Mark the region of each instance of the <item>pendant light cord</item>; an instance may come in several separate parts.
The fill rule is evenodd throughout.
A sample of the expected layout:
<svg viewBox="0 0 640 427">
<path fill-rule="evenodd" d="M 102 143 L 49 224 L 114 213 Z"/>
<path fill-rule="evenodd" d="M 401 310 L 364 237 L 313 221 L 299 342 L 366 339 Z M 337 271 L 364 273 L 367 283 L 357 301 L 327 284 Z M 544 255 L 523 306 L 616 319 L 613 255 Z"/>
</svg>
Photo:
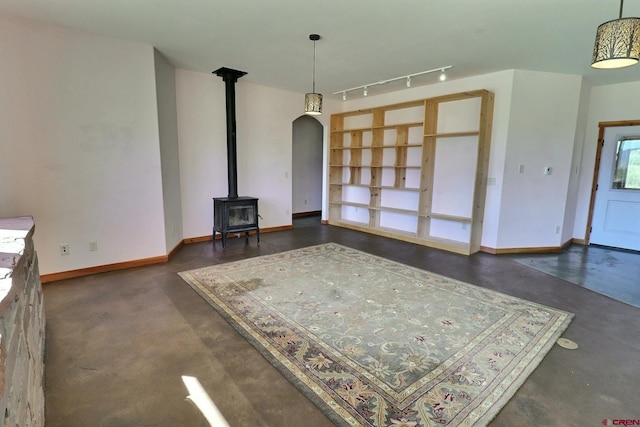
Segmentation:
<svg viewBox="0 0 640 427">
<path fill-rule="evenodd" d="M 620 2 L 620 6 L 619 19 L 623 18 L 622 17 L 623 11 L 623 1 L 625 0 L 621 0 Z M 314 46 L 315 48 L 315 44 L 314 42 Z"/>
<path fill-rule="evenodd" d="M 315 93 L 315 80 L 316 62 L 316 42 L 314 39 L 313 43 L 314 47 L 314 51 L 313 70 L 313 93 Z"/>
</svg>

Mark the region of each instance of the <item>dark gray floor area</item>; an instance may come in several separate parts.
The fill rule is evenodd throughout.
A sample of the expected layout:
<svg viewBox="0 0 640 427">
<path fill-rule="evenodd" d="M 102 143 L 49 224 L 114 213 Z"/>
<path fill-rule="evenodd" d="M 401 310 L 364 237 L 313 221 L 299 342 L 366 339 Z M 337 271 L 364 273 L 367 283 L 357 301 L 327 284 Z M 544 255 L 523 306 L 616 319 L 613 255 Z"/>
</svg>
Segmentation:
<svg viewBox="0 0 640 427">
<path fill-rule="evenodd" d="M 509 255 L 510 258 L 522 264 L 618 300 L 634 306 L 640 308 L 640 253 L 636 252 L 591 245 L 587 246 L 573 244 L 559 253 L 543 254 Z"/>
<path fill-rule="evenodd" d="M 572 351 L 555 346 L 490 425 L 494 427 L 531 426 L 598 426 L 605 419 L 640 419 L 638 388 L 640 384 L 640 310 L 521 264 L 509 258 L 480 253 L 468 257 L 304 220 L 296 223 L 293 230 L 262 234 L 259 247 L 253 237 L 246 246 L 243 239 L 230 239 L 226 249 L 208 242 L 185 245 L 168 263 L 83 277 L 44 285 L 44 299 L 47 319 L 45 391 L 47 427 L 128 426 L 207 426 L 200 413 L 187 401 L 180 375 L 190 375 L 198 378 L 232 426 L 331 426 L 331 422 L 255 350 L 176 274 L 180 271 L 327 242 L 335 242 L 404 263 L 508 294 L 575 313 L 575 317 L 564 336 L 577 342 L 581 348 Z"/>
</svg>

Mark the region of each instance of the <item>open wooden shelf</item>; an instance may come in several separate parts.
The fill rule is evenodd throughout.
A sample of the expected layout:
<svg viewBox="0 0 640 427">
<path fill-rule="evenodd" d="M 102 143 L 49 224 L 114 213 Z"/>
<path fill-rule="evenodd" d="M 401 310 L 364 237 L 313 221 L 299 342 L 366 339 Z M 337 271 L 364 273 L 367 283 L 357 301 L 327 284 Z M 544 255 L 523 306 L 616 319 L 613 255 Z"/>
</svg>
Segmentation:
<svg viewBox="0 0 640 427">
<path fill-rule="evenodd" d="M 452 137 L 471 136 L 475 136 L 479 134 L 479 131 L 466 131 L 464 132 L 456 132 L 442 133 L 426 134 L 423 136 L 428 137 L 432 137 L 441 138 Z"/>
<path fill-rule="evenodd" d="M 494 95 L 485 89 L 335 114 L 331 118 L 329 165 L 329 223 L 336 225 L 466 254 L 477 252 L 480 247 L 487 178 Z M 415 205 L 418 209 L 405 209 Z"/>
<path fill-rule="evenodd" d="M 332 147 L 331 150 L 356 150 L 361 149 L 365 150 L 370 149 L 392 149 L 398 147 L 422 147 L 422 144 L 414 143 L 411 144 L 397 145 L 373 146 L 350 147 Z"/>
<path fill-rule="evenodd" d="M 403 123 L 399 125 L 396 124 L 390 125 L 373 126 L 370 130 L 381 129 L 395 129 L 399 126 L 410 127 L 422 127 L 424 123 L 422 121 L 418 122 L 411 122 Z"/>
</svg>

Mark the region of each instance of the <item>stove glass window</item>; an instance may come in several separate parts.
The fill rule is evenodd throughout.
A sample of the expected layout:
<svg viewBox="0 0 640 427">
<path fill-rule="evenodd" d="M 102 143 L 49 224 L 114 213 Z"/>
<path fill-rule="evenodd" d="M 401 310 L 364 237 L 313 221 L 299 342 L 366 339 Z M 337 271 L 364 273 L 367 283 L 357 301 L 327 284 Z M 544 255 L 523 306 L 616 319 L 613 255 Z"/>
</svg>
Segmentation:
<svg viewBox="0 0 640 427">
<path fill-rule="evenodd" d="M 232 227 L 236 226 L 247 225 L 253 225 L 255 216 L 254 211 L 254 206 L 229 206 L 229 223 L 228 225 Z"/>
</svg>

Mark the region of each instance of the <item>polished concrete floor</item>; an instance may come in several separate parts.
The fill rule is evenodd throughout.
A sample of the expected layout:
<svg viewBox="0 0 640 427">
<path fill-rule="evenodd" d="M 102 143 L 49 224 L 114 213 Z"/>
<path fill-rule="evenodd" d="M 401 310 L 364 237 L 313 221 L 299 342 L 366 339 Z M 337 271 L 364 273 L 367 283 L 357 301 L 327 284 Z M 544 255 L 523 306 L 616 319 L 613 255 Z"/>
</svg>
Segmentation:
<svg viewBox="0 0 640 427">
<path fill-rule="evenodd" d="M 560 278 L 572 283 L 586 288 L 634 306 L 640 309 L 640 252 L 630 251 L 599 246 L 572 245 L 559 253 L 545 254 L 530 254 L 508 255 L 511 259 L 528 266 Z"/>
<path fill-rule="evenodd" d="M 580 344 L 578 350 L 566 350 L 556 345 L 490 425 L 495 426 L 598 426 L 605 419 L 640 419 L 639 390 L 640 384 L 640 309 L 615 300 L 506 258 L 480 253 L 467 257 L 308 221 L 296 221 L 294 230 L 262 234 L 259 247 L 253 238 L 247 246 L 242 239 L 231 239 L 226 249 L 208 242 L 186 245 L 168 263 L 61 281 L 45 285 L 44 294 L 47 320 L 45 392 L 47 427 L 128 426 L 207 426 L 206 422 L 196 408 L 185 399 L 187 392 L 180 379 L 183 374 L 197 377 L 232 426 L 331 426 L 331 422 L 236 332 L 175 273 L 180 271 L 332 241 L 424 269 L 540 303 L 573 312 L 576 316 L 564 336 Z"/>
</svg>

